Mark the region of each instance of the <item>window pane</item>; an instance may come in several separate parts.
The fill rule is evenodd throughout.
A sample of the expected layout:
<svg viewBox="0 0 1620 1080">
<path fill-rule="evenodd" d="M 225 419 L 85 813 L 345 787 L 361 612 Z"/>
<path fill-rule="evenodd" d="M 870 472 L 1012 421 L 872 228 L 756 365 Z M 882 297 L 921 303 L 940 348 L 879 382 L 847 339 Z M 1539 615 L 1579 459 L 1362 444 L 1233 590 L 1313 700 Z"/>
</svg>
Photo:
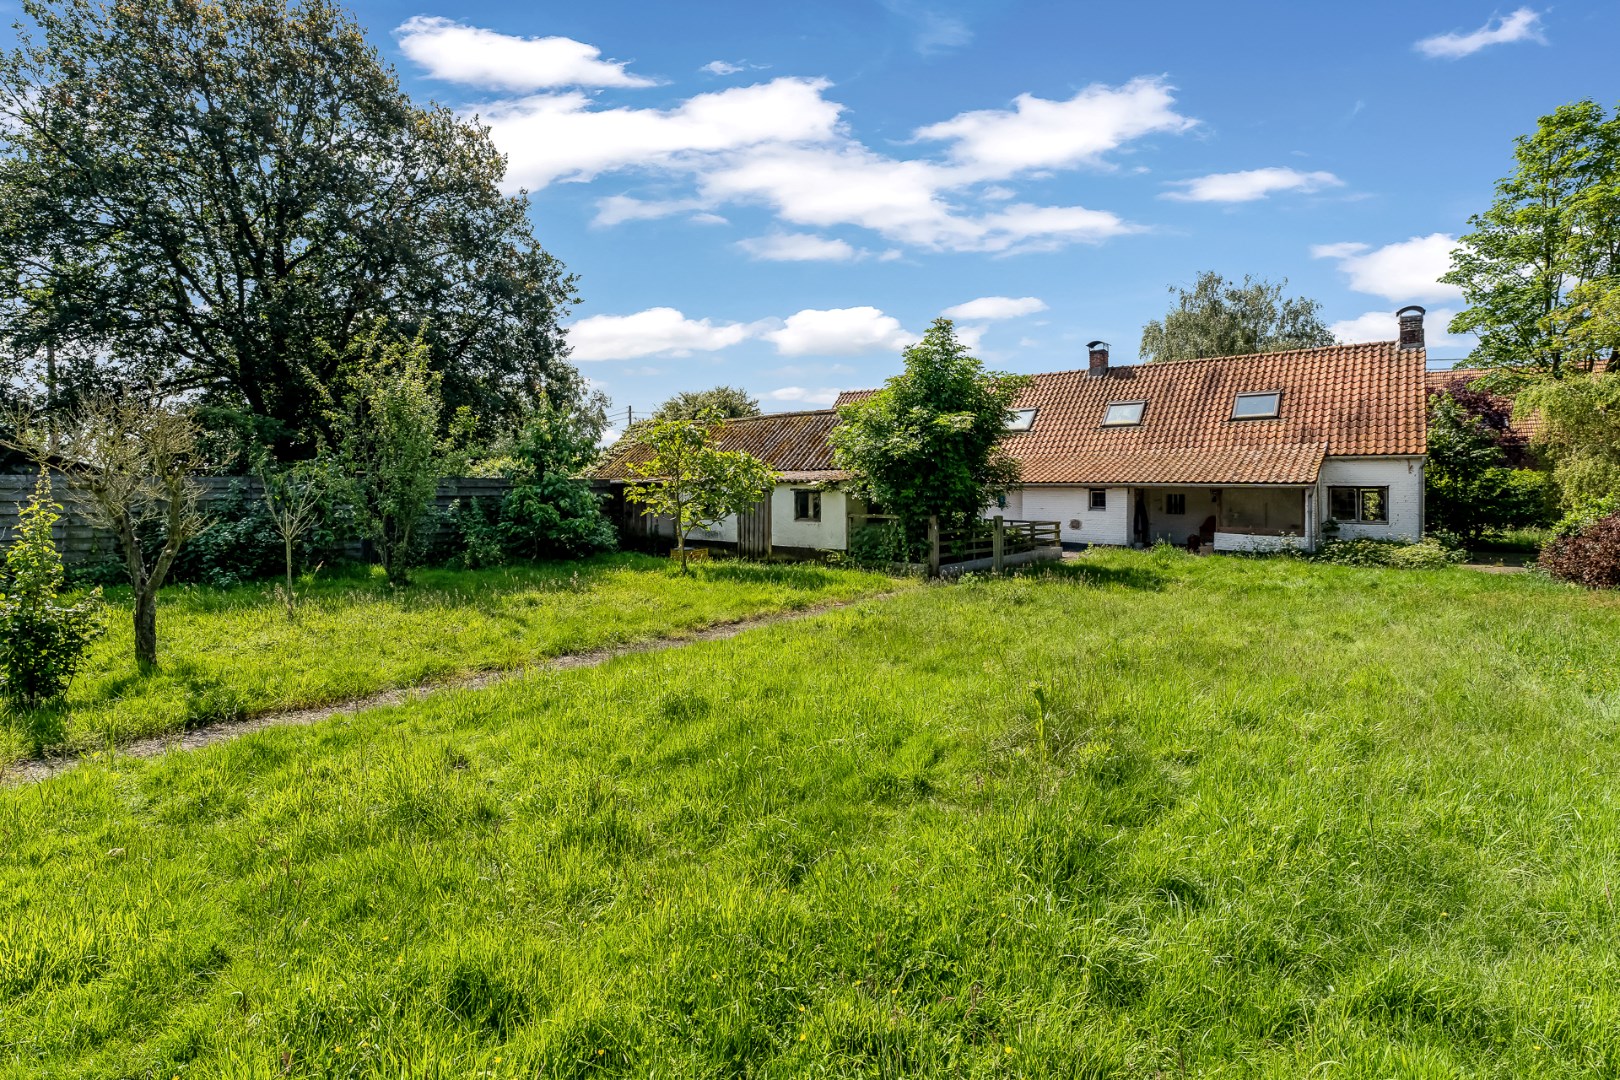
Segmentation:
<svg viewBox="0 0 1620 1080">
<path fill-rule="evenodd" d="M 1032 428 L 1037 410 L 1033 409 L 1022 409 L 1011 411 L 1005 429 L 1009 431 L 1026 431 Z"/>
<path fill-rule="evenodd" d="M 1185 493 L 1171 493 L 1166 496 L 1166 513 L 1173 515 L 1183 515 L 1186 511 Z"/>
<path fill-rule="evenodd" d="M 1332 487 L 1330 491 L 1330 516 L 1339 521 L 1357 521 L 1359 507 L 1357 489 L 1345 487 Z"/>
<path fill-rule="evenodd" d="M 1107 494 L 1106 489 L 1090 489 L 1090 508 L 1094 510 L 1101 510 L 1106 509 Z"/>
<path fill-rule="evenodd" d="M 1386 493 L 1388 489 L 1380 488 L 1361 489 L 1360 496 L 1360 517 L 1363 522 L 1383 523 L 1387 521 Z"/>
<path fill-rule="evenodd" d="M 1261 393 L 1259 394 L 1238 394 L 1235 400 L 1233 418 L 1258 418 L 1275 417 L 1278 413 L 1280 395 L 1276 393 Z"/>
<path fill-rule="evenodd" d="M 1141 422 L 1146 402 L 1142 401 L 1112 403 L 1108 405 L 1102 422 L 1104 426 L 1123 425 L 1133 425 Z"/>
</svg>

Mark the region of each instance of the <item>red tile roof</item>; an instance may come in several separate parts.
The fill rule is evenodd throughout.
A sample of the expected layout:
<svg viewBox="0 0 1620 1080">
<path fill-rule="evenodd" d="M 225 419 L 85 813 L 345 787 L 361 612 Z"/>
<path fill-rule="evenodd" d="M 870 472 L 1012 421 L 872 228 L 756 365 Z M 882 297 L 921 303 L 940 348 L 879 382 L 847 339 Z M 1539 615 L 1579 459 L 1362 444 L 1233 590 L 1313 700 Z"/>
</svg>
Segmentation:
<svg viewBox="0 0 1620 1080">
<path fill-rule="evenodd" d="M 1424 454 L 1426 438 L 1425 354 L 1422 349 L 1401 350 L 1395 341 L 1243 356 L 1116 366 L 1097 377 L 1081 370 L 1036 375 L 1014 407 L 1037 410 L 1031 430 L 1009 435 L 1004 445 L 1023 464 L 1025 483 L 1080 484 L 1304 484 L 1314 482 L 1323 456 L 1412 456 Z M 1231 415 L 1237 393 L 1278 391 L 1280 415 L 1274 419 L 1232 420 Z M 1101 423 L 1108 402 L 1146 400 L 1141 424 L 1104 428 Z M 841 394 L 840 405 L 872 392 Z"/>
<path fill-rule="evenodd" d="M 768 414 L 757 417 L 728 420 L 722 424 L 717 440 L 719 449 L 746 451 L 766 462 L 787 482 L 811 482 L 847 479 L 850 474 L 834 467 L 827 435 L 837 422 L 836 412 L 830 409 Z M 636 479 L 628 466 L 650 458 L 650 449 L 641 443 L 627 442 L 615 447 L 609 459 L 592 472 L 595 478 L 609 480 Z"/>
</svg>

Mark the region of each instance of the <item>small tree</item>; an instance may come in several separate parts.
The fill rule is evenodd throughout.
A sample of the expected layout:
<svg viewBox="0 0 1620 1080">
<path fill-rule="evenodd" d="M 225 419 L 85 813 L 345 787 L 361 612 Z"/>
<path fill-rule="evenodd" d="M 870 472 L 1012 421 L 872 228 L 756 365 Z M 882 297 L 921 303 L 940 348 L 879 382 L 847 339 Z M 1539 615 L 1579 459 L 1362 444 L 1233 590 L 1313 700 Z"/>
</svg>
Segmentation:
<svg viewBox="0 0 1620 1080">
<path fill-rule="evenodd" d="M 23 507 L 13 543 L 6 552 L 4 580 L 0 582 L 0 695 L 16 707 L 35 708 L 65 693 L 79 667 L 88 644 L 105 630 L 99 587 L 77 603 L 65 603 L 59 597 L 64 581 L 63 563 L 50 534 L 62 508 L 53 502 L 49 472 L 43 469 L 31 501 Z"/>
<path fill-rule="evenodd" d="M 420 338 L 412 341 L 388 340 L 379 326 L 365 340 L 347 373 L 346 388 L 339 407 L 329 413 L 340 462 L 347 475 L 361 526 L 372 543 L 391 583 L 406 584 L 415 530 L 430 506 L 440 478 L 453 468 L 455 446 L 472 422 L 469 414 L 459 412 L 448 439 L 439 437 L 441 411 L 440 376 L 428 368 L 428 351 Z"/>
<path fill-rule="evenodd" d="M 132 589 L 136 663 L 144 674 L 157 664 L 156 596 L 183 545 L 206 524 L 197 506 L 197 489 L 191 478 L 197 448 L 197 430 L 189 414 L 127 394 L 121 397 L 93 397 L 83 401 L 48 432 L 28 416 L 17 415 L 12 445 L 34 457 L 42 469 L 52 462 L 61 470 L 91 523 L 113 532 L 123 556 Z M 156 533 L 155 553 L 150 553 L 142 540 Z"/>
<path fill-rule="evenodd" d="M 1539 381 L 1519 392 L 1514 411 L 1535 414 L 1539 420 L 1531 448 L 1550 463 L 1565 509 L 1575 509 L 1620 493 L 1620 375 L 1571 374 L 1566 377 Z"/>
<path fill-rule="evenodd" d="M 605 423 L 600 408 L 561 409 L 542 404 L 533 411 L 510 446 L 512 487 L 503 499 L 499 529 L 503 547 L 512 555 L 525 558 L 579 557 L 614 548 L 617 538 L 612 522 L 602 513 L 600 500 L 582 475 L 599 457 L 598 443 Z"/>
<path fill-rule="evenodd" d="M 651 455 L 628 466 L 638 481 L 627 486 L 626 499 L 646 508 L 649 513 L 672 518 L 683 573 L 688 572 L 688 537 L 692 530 L 713 525 L 729 515 L 742 514 L 775 488 L 775 474 L 766 463 L 743 451 L 724 451 L 715 446 L 722 422 L 711 414 L 699 419 L 652 421 L 639 433 L 639 441 Z"/>
<path fill-rule="evenodd" d="M 300 539 L 322 520 L 333 485 L 329 459 L 323 456 L 279 468 L 266 457 L 261 457 L 256 470 L 261 482 L 265 507 L 277 534 L 283 542 L 285 575 L 285 606 L 289 621 L 295 617 L 295 548 Z"/>
<path fill-rule="evenodd" d="M 1169 290 L 1177 301 L 1162 321 L 1154 320 L 1143 326 L 1140 353 L 1147 361 L 1158 361 L 1241 355 L 1334 345 L 1334 336 L 1320 317 L 1321 303 L 1311 298 L 1283 296 L 1286 279 L 1279 285 L 1245 276 L 1241 284 L 1231 283 L 1215 271 L 1200 272 L 1191 291 L 1170 285 Z"/>
<path fill-rule="evenodd" d="M 856 474 L 850 489 L 883 506 L 899 517 L 910 535 L 932 515 L 960 524 L 975 516 L 1020 479 L 1018 463 L 1001 447 L 1010 411 L 1027 378 L 987 371 L 957 340 L 950 319 L 937 319 L 919 344 L 905 350 L 905 373 L 890 379 L 882 391 L 840 409 L 841 424 L 830 433 L 836 464 Z"/>
</svg>

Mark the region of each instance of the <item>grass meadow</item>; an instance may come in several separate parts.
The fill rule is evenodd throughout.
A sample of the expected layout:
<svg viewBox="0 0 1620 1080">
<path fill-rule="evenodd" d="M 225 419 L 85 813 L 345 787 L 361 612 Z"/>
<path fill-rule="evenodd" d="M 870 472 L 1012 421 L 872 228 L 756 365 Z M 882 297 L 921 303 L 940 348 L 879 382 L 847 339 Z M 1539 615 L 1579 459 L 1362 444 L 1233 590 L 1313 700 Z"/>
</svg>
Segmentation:
<svg viewBox="0 0 1620 1080">
<path fill-rule="evenodd" d="M 39 785 L 0 790 L 0 1075 L 66 1077 L 1595 1077 L 1620 1075 L 1620 739 L 1620 601 L 1521 575 L 1341 568 L 1290 561 L 1115 552 L 1088 556 L 1041 575 L 925 588 L 721 640 L 462 691 L 151 760 L 98 761 Z M 685 593 L 697 605 L 723 585 L 702 578 Z"/>
<path fill-rule="evenodd" d="M 63 706 L 7 721 L 0 713 L 0 765 L 39 753 L 98 749 L 131 739 L 277 710 L 325 705 L 383 690 L 479 671 L 508 669 L 553 656 L 689 633 L 703 627 L 901 587 L 882 575 L 831 571 L 810 565 L 698 564 L 690 577 L 679 576 L 664 559 L 623 553 L 573 562 L 532 564 L 477 571 L 417 570 L 409 588 L 392 588 L 376 567 L 347 568 L 303 582 L 296 621 L 289 623 L 271 582 L 224 589 L 182 585 L 161 592 L 159 619 L 160 672 L 143 678 L 135 670 L 127 588 L 109 590 L 108 634 L 96 644 Z"/>
</svg>

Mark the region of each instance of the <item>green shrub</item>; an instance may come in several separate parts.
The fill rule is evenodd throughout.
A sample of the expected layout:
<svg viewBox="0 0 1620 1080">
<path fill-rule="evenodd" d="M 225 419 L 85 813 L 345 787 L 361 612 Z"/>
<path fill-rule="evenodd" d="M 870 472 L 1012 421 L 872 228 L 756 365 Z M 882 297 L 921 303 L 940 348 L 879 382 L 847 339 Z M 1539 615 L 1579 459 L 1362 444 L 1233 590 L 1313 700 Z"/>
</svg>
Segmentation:
<svg viewBox="0 0 1620 1080">
<path fill-rule="evenodd" d="M 1349 566 L 1380 566 L 1407 569 L 1439 568 L 1466 561 L 1467 553 L 1446 541 L 1446 537 L 1430 535 L 1416 542 L 1392 539 L 1358 538 L 1325 540 L 1311 557 L 1312 561 Z"/>
<path fill-rule="evenodd" d="M 14 540 L 6 553 L 5 574 L 0 593 L 0 695 L 16 707 L 35 708 L 65 693 L 80 665 L 89 642 L 104 631 L 99 588 L 76 603 L 63 602 L 58 595 L 64 583 L 63 563 L 51 536 L 52 525 L 58 520 L 60 507 L 52 502 L 49 474 L 43 472 L 31 501 L 22 508 Z"/>
</svg>

